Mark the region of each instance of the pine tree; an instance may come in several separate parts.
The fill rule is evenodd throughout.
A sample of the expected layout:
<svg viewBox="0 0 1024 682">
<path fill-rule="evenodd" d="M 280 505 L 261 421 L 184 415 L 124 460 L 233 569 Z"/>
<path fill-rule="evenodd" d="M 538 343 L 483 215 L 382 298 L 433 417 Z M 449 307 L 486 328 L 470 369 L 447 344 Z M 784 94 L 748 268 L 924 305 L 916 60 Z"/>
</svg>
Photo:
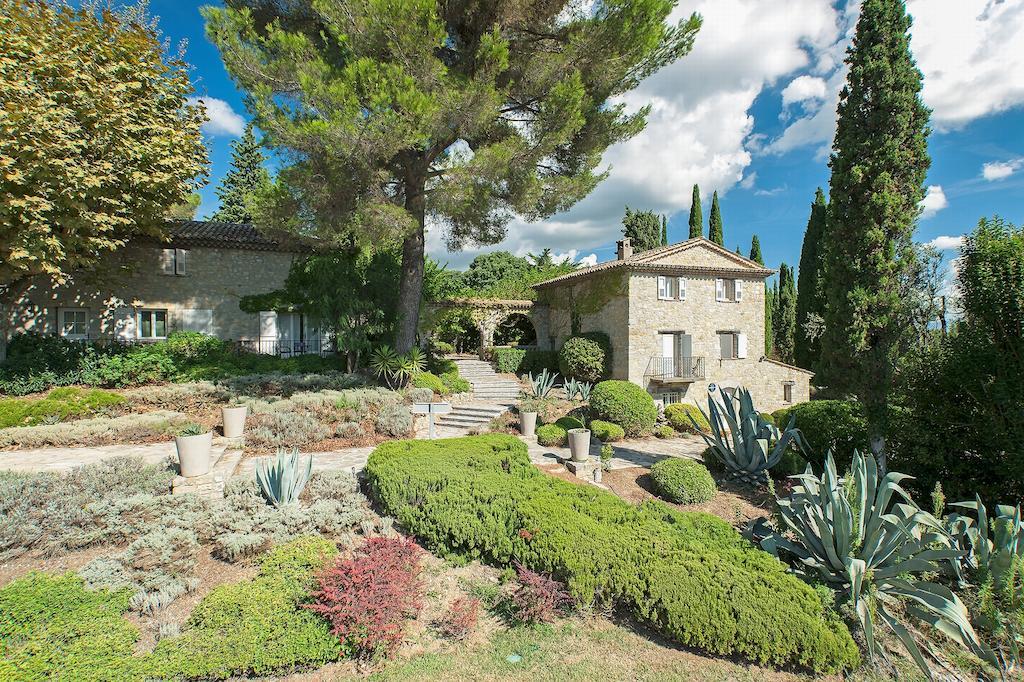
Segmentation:
<svg viewBox="0 0 1024 682">
<path fill-rule="evenodd" d="M 623 235 L 630 238 L 634 252 L 646 251 L 657 247 L 662 244 L 663 225 L 656 214 L 651 211 L 640 211 L 632 210 L 627 206 L 622 220 L 623 228 Z"/>
<path fill-rule="evenodd" d="M 709 232 L 708 239 L 720 245 L 724 245 L 724 238 L 722 221 L 718 199 L 717 190 L 713 194 L 712 206 L 709 221 Z"/>
<path fill-rule="evenodd" d="M 668 243 L 667 228 L 667 219 L 665 215 L 662 215 L 661 222 L 662 220 L 662 245 L 667 247 Z"/>
<path fill-rule="evenodd" d="M 255 135 L 253 123 L 249 122 L 241 138 L 231 143 L 232 151 L 231 170 L 226 174 L 216 192 L 220 202 L 219 209 L 212 215 L 212 220 L 228 222 L 243 223 L 253 222 L 249 207 L 252 196 L 270 184 L 269 174 L 264 165 L 265 159 Z"/>
<path fill-rule="evenodd" d="M 774 348 L 774 327 L 773 323 L 775 304 L 777 297 L 777 288 L 774 281 L 770 287 L 766 281 L 765 286 L 766 290 L 765 311 L 765 355 L 769 357 L 775 357 Z"/>
<path fill-rule="evenodd" d="M 695 238 L 703 236 L 703 220 L 699 186 L 694 183 L 692 191 L 692 199 L 689 216 L 689 238 Z"/>
<path fill-rule="evenodd" d="M 817 365 L 821 350 L 820 338 L 814 337 L 808 331 L 808 321 L 814 326 L 814 322 L 823 318 L 825 306 L 821 283 L 821 269 L 822 263 L 821 242 L 825 231 L 827 206 L 824 193 L 819 186 L 816 192 L 814 201 L 811 205 L 810 214 L 804 236 L 799 264 L 797 289 L 795 363 L 801 367 L 810 369 Z"/>
<path fill-rule="evenodd" d="M 865 407 L 870 443 L 882 469 L 886 469 L 885 438 L 888 428 L 889 397 L 897 370 L 914 337 L 914 317 L 908 294 L 917 266 L 912 237 L 930 161 L 927 150 L 930 113 L 921 100 L 922 78 L 910 52 L 909 33 L 911 22 L 902 0 L 864 0 L 852 46 L 847 50 L 848 82 L 841 92 L 833 147 L 826 236 L 824 240 L 826 309 L 821 370 L 826 383 L 836 395 L 855 394 Z"/>
<path fill-rule="evenodd" d="M 783 362 L 792 363 L 795 335 L 796 305 L 796 291 L 792 268 L 783 262 L 780 266 L 778 290 L 774 297 L 773 324 L 773 343 L 776 357 Z"/>
<path fill-rule="evenodd" d="M 764 264 L 759 238 L 755 233 L 752 238 L 749 256 L 749 259 L 754 261 L 763 266 Z"/>
</svg>

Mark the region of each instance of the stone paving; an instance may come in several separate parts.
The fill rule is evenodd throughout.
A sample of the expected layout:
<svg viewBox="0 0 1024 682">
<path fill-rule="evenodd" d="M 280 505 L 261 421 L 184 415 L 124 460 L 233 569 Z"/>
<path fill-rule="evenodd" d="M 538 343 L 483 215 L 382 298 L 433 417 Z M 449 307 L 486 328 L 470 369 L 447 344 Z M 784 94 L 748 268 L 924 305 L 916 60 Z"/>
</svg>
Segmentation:
<svg viewBox="0 0 1024 682">
<path fill-rule="evenodd" d="M 14 451 L 0 452 L 0 469 L 28 472 L 64 472 L 83 465 L 93 463 L 116 456 L 138 456 L 148 463 L 159 463 L 165 461 L 170 457 L 177 458 L 173 440 L 159 443 L 128 445 L 107 445 L 90 447 L 26 449 Z"/>
</svg>

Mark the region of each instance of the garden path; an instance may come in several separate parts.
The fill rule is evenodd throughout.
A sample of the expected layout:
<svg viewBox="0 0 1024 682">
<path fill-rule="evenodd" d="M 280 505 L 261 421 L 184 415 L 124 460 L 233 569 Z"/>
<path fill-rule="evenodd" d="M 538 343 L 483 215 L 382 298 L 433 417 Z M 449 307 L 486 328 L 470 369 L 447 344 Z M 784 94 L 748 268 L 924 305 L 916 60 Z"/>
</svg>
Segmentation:
<svg viewBox="0 0 1024 682">
<path fill-rule="evenodd" d="M 613 457 L 610 463 L 611 470 L 642 466 L 648 468 L 658 461 L 667 457 L 681 457 L 700 460 L 706 445 L 700 437 L 689 435 L 685 435 L 675 438 L 667 439 L 649 438 L 612 443 Z M 519 437 L 527 444 L 531 461 L 537 464 L 552 464 L 570 457 L 569 447 L 559 447 L 541 446 L 532 438 Z M 595 439 L 591 439 L 590 455 L 595 458 L 600 458 L 601 443 Z"/>
</svg>

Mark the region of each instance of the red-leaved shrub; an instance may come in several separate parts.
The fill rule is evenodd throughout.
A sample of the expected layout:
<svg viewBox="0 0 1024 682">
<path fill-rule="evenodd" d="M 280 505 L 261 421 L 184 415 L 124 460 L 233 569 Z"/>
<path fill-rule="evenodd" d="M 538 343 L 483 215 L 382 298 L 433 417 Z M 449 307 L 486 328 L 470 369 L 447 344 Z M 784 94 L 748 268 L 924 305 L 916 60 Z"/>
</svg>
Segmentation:
<svg viewBox="0 0 1024 682">
<path fill-rule="evenodd" d="M 551 578 L 532 571 L 517 563 L 515 565 L 520 585 L 513 594 L 510 601 L 512 614 L 515 619 L 524 623 L 551 622 L 556 611 L 570 606 L 573 602 L 572 598 L 561 583 Z"/>
<path fill-rule="evenodd" d="M 420 558 L 422 550 L 408 538 L 390 538 L 376 537 L 370 539 L 348 559 L 339 559 L 324 569 L 317 577 L 318 585 L 312 594 L 314 602 L 305 607 L 324 616 L 331 624 L 333 634 L 338 637 L 344 649 L 352 656 L 367 659 L 386 657 L 396 649 L 402 640 L 407 619 L 414 616 L 421 606 Z"/>
<path fill-rule="evenodd" d="M 436 630 L 445 638 L 456 640 L 461 640 L 466 638 L 477 623 L 480 604 L 480 600 L 472 597 L 460 597 L 453 601 L 445 615 L 435 623 Z"/>
</svg>

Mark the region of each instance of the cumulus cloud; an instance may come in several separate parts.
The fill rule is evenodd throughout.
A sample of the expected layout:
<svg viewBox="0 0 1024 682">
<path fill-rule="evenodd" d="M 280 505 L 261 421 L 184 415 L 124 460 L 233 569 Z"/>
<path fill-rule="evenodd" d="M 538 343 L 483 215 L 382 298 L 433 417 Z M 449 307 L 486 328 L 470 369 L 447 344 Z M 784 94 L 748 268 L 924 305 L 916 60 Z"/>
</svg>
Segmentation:
<svg viewBox="0 0 1024 682">
<path fill-rule="evenodd" d="M 827 82 L 822 78 L 805 74 L 798 77 L 791 81 L 782 92 L 782 100 L 784 106 L 807 101 L 808 100 L 817 100 L 825 98 L 827 90 Z"/>
<path fill-rule="evenodd" d="M 940 251 L 946 251 L 958 249 L 963 245 L 964 236 L 939 236 L 925 243 L 928 246 L 934 248 Z"/>
<path fill-rule="evenodd" d="M 188 100 L 191 105 L 201 104 L 205 109 L 207 120 L 202 126 L 203 132 L 212 135 L 224 134 L 232 136 L 240 136 L 244 132 L 245 124 L 244 118 L 234 111 L 229 103 L 221 99 L 205 96 L 203 97 L 192 97 Z"/>
<path fill-rule="evenodd" d="M 1024 166 L 1024 157 L 1002 162 L 991 162 L 983 164 L 982 175 L 985 180 L 992 181 L 1001 180 L 1008 177 Z"/>
<path fill-rule="evenodd" d="M 922 210 L 921 217 L 923 219 L 929 218 L 948 206 L 948 202 L 942 187 L 938 185 L 932 185 L 927 187 L 926 194 L 919 204 Z"/>
</svg>

